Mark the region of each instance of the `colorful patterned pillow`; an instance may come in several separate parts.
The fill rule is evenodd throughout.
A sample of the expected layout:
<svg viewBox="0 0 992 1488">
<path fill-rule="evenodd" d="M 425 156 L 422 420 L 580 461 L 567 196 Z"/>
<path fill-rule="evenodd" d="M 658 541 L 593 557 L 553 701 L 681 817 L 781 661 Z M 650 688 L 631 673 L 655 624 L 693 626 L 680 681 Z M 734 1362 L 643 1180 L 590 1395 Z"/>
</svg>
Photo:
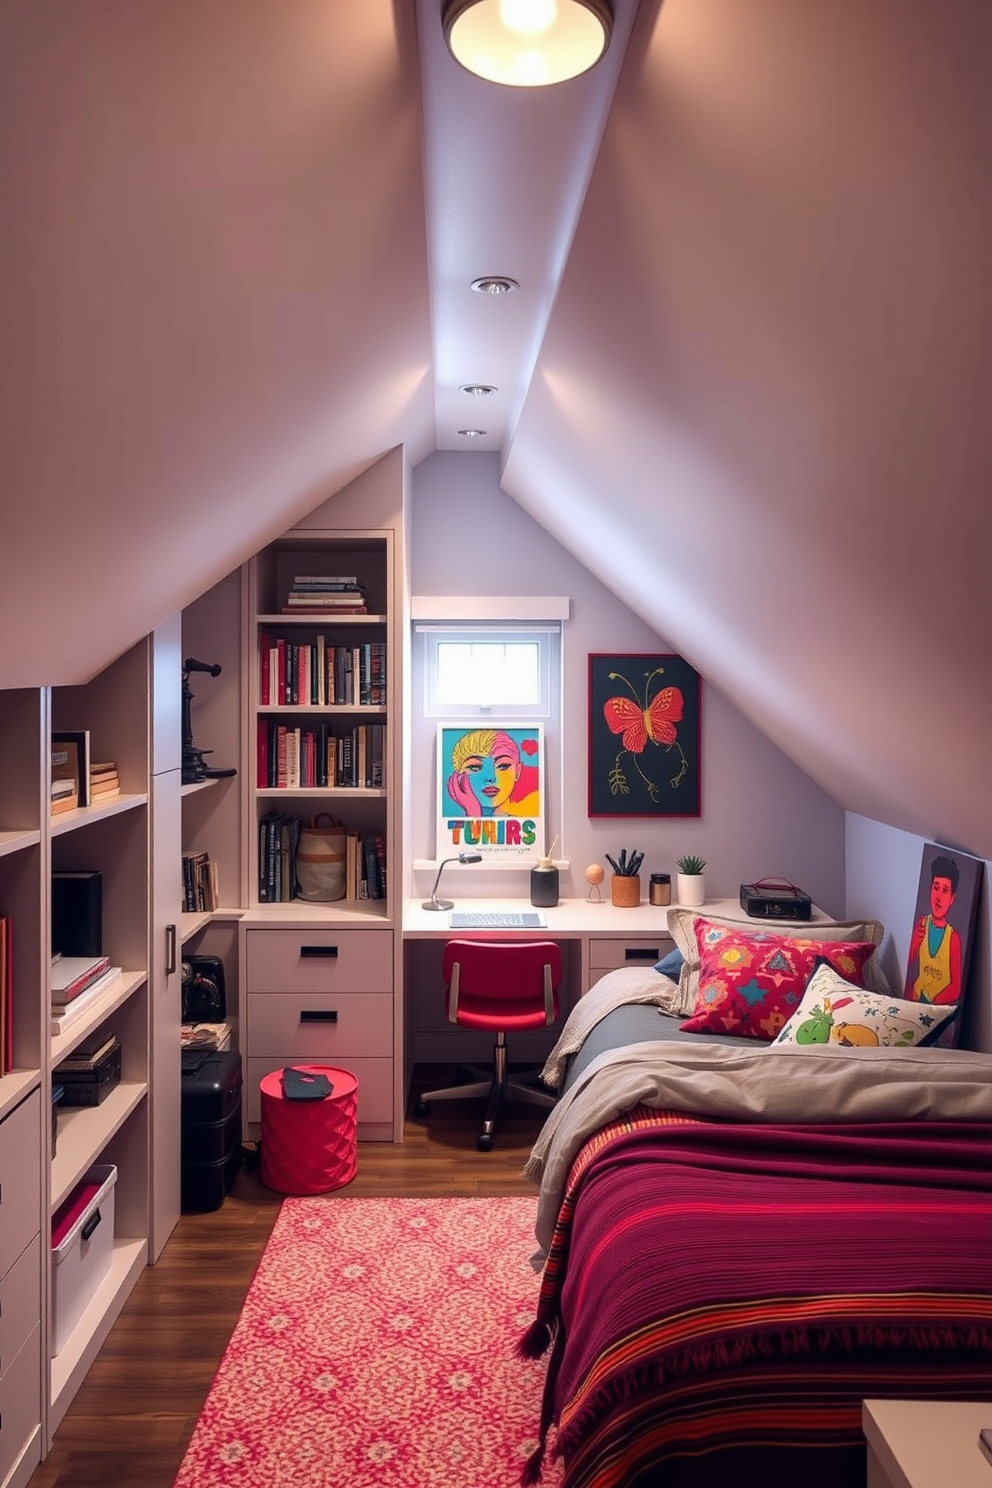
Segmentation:
<svg viewBox="0 0 992 1488">
<path fill-rule="evenodd" d="M 735 914 L 717 914 L 673 905 L 667 912 L 668 928 L 677 948 L 682 951 L 684 959 L 679 976 L 679 996 L 670 1010 L 687 1018 L 694 1015 L 699 987 L 700 958 L 695 928 L 700 919 L 718 926 L 736 926 L 750 933 L 760 933 L 768 922 L 757 924 L 742 911 Z M 845 921 L 818 920 L 808 923 L 774 923 L 774 933 L 793 938 L 827 941 L 870 941 L 877 950 L 865 965 L 862 980 L 866 987 L 888 995 L 892 991 L 880 964 L 877 949 L 883 939 L 884 928 L 880 921 L 873 919 Z"/>
<path fill-rule="evenodd" d="M 699 984 L 693 1015 L 679 1026 L 686 1032 L 734 1034 L 770 1043 L 797 1010 L 819 957 L 827 960 L 841 975 L 862 986 L 864 982 L 863 968 L 876 947 L 869 941 L 828 941 L 753 929 L 728 923 L 721 925 L 701 919 L 695 923 L 700 963 Z"/>
<path fill-rule="evenodd" d="M 896 997 L 888 997 L 859 987 L 846 980 L 825 961 L 816 966 L 797 1010 L 777 1035 L 774 1042 L 813 1046 L 831 1043 L 853 1048 L 870 1047 L 907 1048 L 932 1043 L 957 1011 L 954 1005 L 937 1006 Z"/>
</svg>

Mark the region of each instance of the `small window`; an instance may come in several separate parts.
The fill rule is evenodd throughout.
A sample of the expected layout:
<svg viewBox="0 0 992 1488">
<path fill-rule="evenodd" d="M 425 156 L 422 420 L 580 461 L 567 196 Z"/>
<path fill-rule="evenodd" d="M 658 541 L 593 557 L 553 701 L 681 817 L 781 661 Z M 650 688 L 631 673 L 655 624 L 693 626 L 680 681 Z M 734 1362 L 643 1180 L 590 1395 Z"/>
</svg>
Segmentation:
<svg viewBox="0 0 992 1488">
<path fill-rule="evenodd" d="M 417 625 L 424 647 L 425 717 L 482 717 L 494 712 L 521 718 L 550 718 L 557 707 L 560 642 L 560 626 L 511 626 L 503 625 Z"/>
</svg>

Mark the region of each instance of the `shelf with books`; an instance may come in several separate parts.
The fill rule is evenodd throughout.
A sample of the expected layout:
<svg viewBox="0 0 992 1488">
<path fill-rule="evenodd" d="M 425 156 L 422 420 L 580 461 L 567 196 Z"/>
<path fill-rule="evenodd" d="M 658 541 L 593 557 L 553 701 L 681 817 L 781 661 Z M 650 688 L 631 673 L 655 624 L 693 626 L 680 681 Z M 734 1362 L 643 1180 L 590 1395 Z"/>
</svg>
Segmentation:
<svg viewBox="0 0 992 1488">
<path fill-rule="evenodd" d="M 53 1015 L 51 1022 L 51 1063 L 53 1067 L 69 1056 L 82 1042 L 127 1003 L 134 992 L 145 985 L 148 976 L 145 971 L 122 971 L 119 977 L 91 1003 L 86 1004 L 83 1015 L 63 1024 Z"/>
<path fill-rule="evenodd" d="M 383 630 L 367 640 L 357 635 L 346 636 L 342 630 L 328 632 L 321 621 L 319 628 L 311 627 L 305 632 L 286 634 L 267 625 L 259 625 L 257 641 L 257 705 L 262 708 L 275 707 L 323 708 L 336 706 L 385 708 L 387 694 L 387 646 Z"/>
</svg>

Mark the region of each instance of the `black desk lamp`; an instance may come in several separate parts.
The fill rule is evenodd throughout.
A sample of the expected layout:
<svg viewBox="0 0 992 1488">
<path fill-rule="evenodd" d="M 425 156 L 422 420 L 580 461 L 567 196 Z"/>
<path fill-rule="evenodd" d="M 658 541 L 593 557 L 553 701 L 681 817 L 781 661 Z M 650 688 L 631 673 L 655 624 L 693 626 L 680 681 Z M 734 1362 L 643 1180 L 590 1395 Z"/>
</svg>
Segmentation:
<svg viewBox="0 0 992 1488">
<path fill-rule="evenodd" d="M 472 864 L 482 861 L 482 854 L 477 851 L 463 851 L 455 857 L 446 858 L 440 863 L 429 900 L 422 902 L 422 908 L 426 910 L 442 911 L 453 909 L 453 901 L 447 900 L 438 900 L 437 891 L 443 869 L 447 863 L 456 861 L 462 864 Z"/>
</svg>

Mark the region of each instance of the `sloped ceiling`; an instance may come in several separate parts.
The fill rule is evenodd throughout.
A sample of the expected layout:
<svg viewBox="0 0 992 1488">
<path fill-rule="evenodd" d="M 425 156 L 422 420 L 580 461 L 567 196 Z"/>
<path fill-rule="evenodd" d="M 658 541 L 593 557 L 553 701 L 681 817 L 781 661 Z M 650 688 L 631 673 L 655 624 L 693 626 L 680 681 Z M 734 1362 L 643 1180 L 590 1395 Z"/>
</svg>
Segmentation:
<svg viewBox="0 0 992 1488">
<path fill-rule="evenodd" d="M 989 473 L 992 468 L 989 265 L 992 9 L 984 0 L 632 0 L 617 5 L 619 39 L 607 84 L 588 82 L 589 122 L 545 156 L 489 127 L 472 208 L 526 239 L 531 225 L 505 204 L 558 191 L 557 234 L 519 371 L 496 424 L 504 488 L 849 809 L 992 858 L 992 801 L 986 761 L 992 728 Z M 18 0 L 0 10 L 0 609 L 4 638 L 0 686 L 81 680 L 399 442 L 415 461 L 452 443 L 448 426 L 451 307 L 440 271 L 460 182 L 444 178 L 434 0 L 98 0 L 56 9 Z M 582 133 L 566 191 L 564 143 Z M 471 264 L 471 273 L 515 272 L 503 262 Z"/>
</svg>

